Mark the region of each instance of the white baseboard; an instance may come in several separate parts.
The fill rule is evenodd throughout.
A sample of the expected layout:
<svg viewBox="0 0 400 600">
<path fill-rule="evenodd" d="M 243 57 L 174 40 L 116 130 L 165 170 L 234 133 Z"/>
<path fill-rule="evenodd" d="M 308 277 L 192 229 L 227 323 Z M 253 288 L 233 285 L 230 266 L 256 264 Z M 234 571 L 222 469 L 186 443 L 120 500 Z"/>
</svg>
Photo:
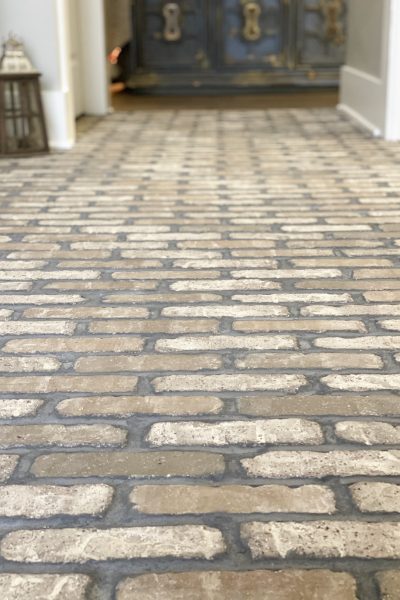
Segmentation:
<svg viewBox="0 0 400 600">
<path fill-rule="evenodd" d="M 374 135 L 383 135 L 385 131 L 386 107 L 386 86 L 384 80 L 359 70 L 353 67 L 345 66 L 341 68 L 341 75 L 340 98 L 339 108 L 363 127 L 367 128 Z"/>
<path fill-rule="evenodd" d="M 365 118 L 358 112 L 354 109 L 347 105 L 340 102 L 337 106 L 338 110 L 348 116 L 351 120 L 355 122 L 363 128 L 369 130 L 374 137 L 379 137 L 382 135 L 382 131 Z"/>
<path fill-rule="evenodd" d="M 52 149 L 68 149 L 72 148 L 75 142 L 75 124 L 71 116 L 70 103 L 71 99 L 69 93 L 60 90 L 52 91 L 45 90 L 41 92 L 47 128 L 49 145 Z"/>
</svg>

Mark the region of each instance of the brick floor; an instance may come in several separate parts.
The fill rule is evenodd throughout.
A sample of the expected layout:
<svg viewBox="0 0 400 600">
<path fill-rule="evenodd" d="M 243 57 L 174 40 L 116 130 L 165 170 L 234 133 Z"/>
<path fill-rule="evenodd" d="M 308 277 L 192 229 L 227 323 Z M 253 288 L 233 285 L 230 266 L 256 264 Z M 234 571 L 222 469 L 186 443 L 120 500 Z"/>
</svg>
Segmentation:
<svg viewBox="0 0 400 600">
<path fill-rule="evenodd" d="M 146 111 L 113 114 L 85 131 L 74 151 L 0 163 L 0 332 L 2 336 L 0 363 L 0 595 L 3 600 L 243 600 L 398 600 L 400 596 L 400 145 L 369 138 L 332 110 Z"/>
</svg>

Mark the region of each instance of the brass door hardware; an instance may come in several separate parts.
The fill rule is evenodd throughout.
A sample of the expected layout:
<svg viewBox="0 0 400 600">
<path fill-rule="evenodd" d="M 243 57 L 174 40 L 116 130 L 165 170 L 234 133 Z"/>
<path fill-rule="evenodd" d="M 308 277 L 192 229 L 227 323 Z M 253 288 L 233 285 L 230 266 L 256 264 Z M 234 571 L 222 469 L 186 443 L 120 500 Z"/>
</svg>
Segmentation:
<svg viewBox="0 0 400 600">
<path fill-rule="evenodd" d="M 261 30 L 260 26 L 259 21 L 262 11 L 262 9 L 259 3 L 254 1 L 246 1 L 243 5 L 243 17 L 244 19 L 243 36 L 247 41 L 254 42 L 259 40 L 261 36 Z"/>
<path fill-rule="evenodd" d="M 165 21 L 163 36 L 165 41 L 170 42 L 175 42 L 180 40 L 182 36 L 181 27 L 181 9 L 178 3 L 172 2 L 167 2 L 163 7 L 163 14 Z"/>
<path fill-rule="evenodd" d="M 324 31 L 326 40 L 327 40 L 339 46 L 345 42 L 345 38 L 343 29 L 343 25 L 341 21 L 341 16 L 343 12 L 344 6 L 343 0 L 321 0 L 320 7 L 325 19 L 325 29 Z"/>
</svg>

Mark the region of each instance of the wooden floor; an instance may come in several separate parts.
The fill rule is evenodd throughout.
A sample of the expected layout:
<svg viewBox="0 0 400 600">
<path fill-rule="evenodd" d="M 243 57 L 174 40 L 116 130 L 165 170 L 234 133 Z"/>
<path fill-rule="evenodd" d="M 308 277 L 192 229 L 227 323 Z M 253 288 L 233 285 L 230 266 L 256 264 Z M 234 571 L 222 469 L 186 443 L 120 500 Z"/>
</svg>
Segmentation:
<svg viewBox="0 0 400 600">
<path fill-rule="evenodd" d="M 115 110 L 120 111 L 155 110 L 166 110 L 177 109 L 181 110 L 214 109 L 241 109 L 254 110 L 280 108 L 314 108 L 335 107 L 338 102 L 338 92 L 335 88 L 327 90 L 308 90 L 282 93 L 273 91 L 269 93 L 261 94 L 213 96 L 144 96 L 126 92 L 117 93 L 112 95 L 112 104 Z"/>
</svg>

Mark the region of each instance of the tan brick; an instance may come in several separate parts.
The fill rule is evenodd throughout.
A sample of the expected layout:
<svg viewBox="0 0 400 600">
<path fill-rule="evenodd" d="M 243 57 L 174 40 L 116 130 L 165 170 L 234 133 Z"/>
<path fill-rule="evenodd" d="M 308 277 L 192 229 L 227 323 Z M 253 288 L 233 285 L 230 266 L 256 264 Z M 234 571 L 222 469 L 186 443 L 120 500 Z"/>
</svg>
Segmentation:
<svg viewBox="0 0 400 600">
<path fill-rule="evenodd" d="M 400 523 L 373 523 L 350 521 L 314 521 L 305 523 L 289 522 L 273 522 L 269 523 L 255 522 L 246 523 L 241 526 L 241 535 L 243 540 L 249 547 L 253 559 L 272 557 L 303 556 L 327 558 L 336 558 L 349 557 L 370 559 L 385 558 L 396 558 L 400 556 Z"/>
<path fill-rule="evenodd" d="M 400 289 L 400 280 L 381 279 L 379 280 L 341 280 L 314 280 L 300 281 L 295 283 L 295 288 L 302 289 L 322 289 L 327 290 L 331 289 L 348 290 L 379 290 Z"/>
<path fill-rule="evenodd" d="M 0 295 L 0 304 L 5 305 L 20 305 L 29 304 L 33 305 L 50 304 L 76 304 L 84 301 L 84 297 L 77 295 L 46 295 L 32 294 L 30 295 Z"/>
<path fill-rule="evenodd" d="M 281 419 L 283 420 L 228 421 L 215 423 L 199 422 L 160 422 L 152 425 L 149 433 L 146 439 L 154 446 L 167 445 L 186 445 L 213 446 L 246 445 L 283 444 L 289 443 L 304 444 L 321 444 L 324 439 L 319 425 L 303 419 Z"/>
<path fill-rule="evenodd" d="M 154 354 L 142 354 L 138 356 L 128 356 L 124 355 L 97 357 L 83 357 L 77 360 L 75 364 L 75 370 L 79 372 L 106 372 L 129 371 L 139 372 L 148 371 L 195 371 L 213 369 L 218 369 L 222 367 L 222 360 L 218 355 L 206 354 L 202 355 L 190 354 L 168 355 L 162 356 Z"/>
<path fill-rule="evenodd" d="M 41 280 L 84 279 L 82 280 L 91 279 L 97 279 L 100 275 L 100 271 L 82 270 L 70 270 L 48 271 L 26 270 L 27 271 L 18 270 L 6 271 L 0 271 L 0 280 L 27 281 Z"/>
<path fill-rule="evenodd" d="M 379 572 L 376 576 L 379 586 L 380 591 L 382 595 L 380 600 L 397 600 L 398 594 L 400 587 L 400 571 L 396 571 L 387 571 Z"/>
<path fill-rule="evenodd" d="M 31 289 L 33 284 L 31 283 L 26 282 L 22 281 L 0 281 L 0 290 L 3 292 L 26 292 Z"/>
<path fill-rule="evenodd" d="M 22 261 L 13 260 L 1 261 L 0 259 L 0 270 L 23 270 L 40 269 L 45 267 L 47 261 Z"/>
<path fill-rule="evenodd" d="M 113 334 L 124 333 L 164 333 L 168 334 L 217 332 L 219 328 L 219 322 L 215 319 L 208 319 L 154 319 L 146 321 L 136 320 L 123 320 L 115 321 L 113 320 L 92 322 L 89 326 L 89 330 L 93 333 L 109 333 Z"/>
<path fill-rule="evenodd" d="M 157 392 L 174 391 L 208 391 L 212 392 L 225 391 L 254 391 L 275 390 L 296 391 L 308 382 L 303 375 L 250 375 L 238 373 L 230 375 L 177 375 L 161 377 L 156 378 L 153 382 Z"/>
<path fill-rule="evenodd" d="M 337 423 L 335 426 L 336 435 L 340 438 L 347 441 L 369 445 L 380 444 L 400 444 L 400 426 L 396 426 L 383 422 L 372 422 L 348 421 Z"/>
<path fill-rule="evenodd" d="M 367 292 L 363 294 L 364 297 L 367 302 L 377 302 L 381 303 L 388 302 L 400 302 L 400 292 L 394 291 L 373 291 L 371 292 Z"/>
<path fill-rule="evenodd" d="M 0 389 L 4 392 L 39 393 L 51 393 L 58 392 L 62 393 L 77 392 L 102 393 L 107 392 L 131 392 L 135 390 L 137 385 L 137 377 L 127 376 L 105 376 L 101 375 L 93 376 L 55 376 L 36 376 L 14 377 L 0 377 Z"/>
<path fill-rule="evenodd" d="M 208 249 L 210 248 L 215 249 L 228 250 L 236 248 L 274 248 L 275 244 L 273 241 L 267 240 L 233 240 L 213 240 L 205 241 L 201 240 L 183 241 L 177 243 L 177 247 L 184 249 L 193 248 Z"/>
<path fill-rule="evenodd" d="M 65 291 L 71 290 L 84 291 L 111 290 L 109 291 L 124 290 L 153 290 L 157 288 L 160 282 L 155 281 L 108 281 L 91 280 L 87 281 L 59 281 L 47 283 L 44 287 L 45 290 L 49 289 L 53 289 Z"/>
<path fill-rule="evenodd" d="M 6 517 L 46 518 L 60 514 L 71 515 L 91 515 L 102 514 L 110 506 L 113 496 L 113 488 L 106 484 L 93 485 L 59 486 L 53 485 L 8 485 L 0 487 L 0 515 Z"/>
<path fill-rule="evenodd" d="M 290 262 L 296 267 L 305 267 L 309 268 L 326 267 L 343 267 L 347 268 L 362 267 L 389 267 L 393 264 L 391 260 L 385 259 L 375 259 L 369 258 L 365 259 L 351 258 L 343 258 L 335 257 L 333 258 L 324 258 L 302 259 L 292 259 Z"/>
<path fill-rule="evenodd" d="M 168 233 L 157 233 L 127 234 L 127 241 L 136 241 L 142 243 L 148 241 L 176 241 L 199 240 L 207 240 L 207 248 L 212 248 L 213 246 L 208 243 L 208 240 L 221 240 L 221 234 L 212 232 L 204 233 L 199 233 L 172 232 Z"/>
<path fill-rule="evenodd" d="M 9 533 L 3 539 L 1 545 L 1 553 L 4 558 L 18 562 L 37 563 L 84 563 L 90 561 L 102 561 L 112 559 L 128 560 L 135 558 L 145 558 L 170 557 L 210 559 L 224 552 L 226 548 L 221 532 L 217 529 L 198 525 L 179 525 L 177 526 L 112 528 L 114 529 L 71 528 L 44 530 L 21 530 Z"/>
<path fill-rule="evenodd" d="M 329 353 L 311 353 L 307 354 L 298 352 L 294 353 L 282 352 L 284 353 L 265 353 L 249 354 L 243 359 L 235 359 L 235 366 L 240 369 L 273 369 L 277 368 L 285 370 L 290 369 L 326 369 L 335 370 L 355 368 L 370 369 L 378 369 L 383 367 L 382 359 L 378 356 L 371 354 Z"/>
<path fill-rule="evenodd" d="M 198 350 L 200 351 L 205 350 L 250 349 L 281 349 L 296 348 L 297 344 L 296 339 L 291 336 L 239 336 L 219 335 L 217 336 L 196 336 L 190 337 L 186 336 L 182 336 L 178 338 L 158 340 L 155 345 L 155 349 L 160 352 L 176 352 Z"/>
<path fill-rule="evenodd" d="M 305 317 L 318 317 L 322 316 L 337 317 L 366 316 L 400 316 L 400 305 L 398 306 L 388 304 L 386 305 L 347 305 L 342 307 L 326 306 L 310 306 L 300 309 L 301 315 Z"/>
<path fill-rule="evenodd" d="M 27 416 L 32 416 L 36 414 L 41 406 L 43 405 L 43 401 L 39 400 L 31 399 L 6 399 L 4 400 L 0 400 L 0 419 L 6 419 L 15 418 Z"/>
<path fill-rule="evenodd" d="M 167 317 L 212 317 L 216 318 L 227 317 L 239 318 L 254 317 L 262 317 L 289 316 L 288 308 L 277 306 L 260 306 L 256 305 L 240 306 L 218 305 L 210 305 L 208 306 L 191 306 L 187 307 L 173 306 L 162 309 L 161 314 Z"/>
<path fill-rule="evenodd" d="M 100 269 L 114 269 L 123 270 L 134 268 L 158 268 L 163 266 L 161 261 L 157 260 L 133 259 L 128 259 L 124 260 L 120 259 L 118 260 L 89 260 L 91 261 L 83 260 L 72 260 L 58 261 L 58 265 L 63 269 L 76 269 L 89 267 Z"/>
<path fill-rule="evenodd" d="M 329 375 L 321 378 L 321 382 L 330 388 L 335 389 L 353 391 L 362 391 L 389 390 L 398 391 L 400 387 L 400 374 L 353 374 L 351 375 Z"/>
<path fill-rule="evenodd" d="M 183 260 L 176 260 L 172 263 L 174 268 L 193 269 L 216 268 L 221 269 L 244 268 L 266 268 L 275 269 L 277 266 L 277 261 L 270 259 L 208 259 L 187 259 Z"/>
<path fill-rule="evenodd" d="M 284 571 L 247 571 L 240 572 L 220 571 L 207 571 L 180 573 L 146 574 L 138 577 L 125 579 L 118 587 L 117 600 L 130 600 L 137 597 L 141 600 L 205 600 L 209 598 L 211 592 L 216 600 L 242 600 L 247 597 L 252 600 L 295 600 L 317 598 L 321 600 L 333 600 L 337 598 L 344 600 L 356 600 L 356 584 L 351 575 L 323 570 L 314 570 L 301 571 L 292 569 Z M 395 600 L 395 596 L 386 599 Z"/>
<path fill-rule="evenodd" d="M 254 270 L 234 270 L 230 272 L 234 278 L 248 278 L 255 279 L 253 278 L 278 279 L 295 279 L 308 278 L 312 279 L 342 277 L 342 272 L 337 269 L 288 269 L 266 270 L 253 269 Z"/>
<path fill-rule="evenodd" d="M 137 304 L 160 303 L 186 303 L 209 302 L 215 302 L 223 300 L 221 295 L 205 293 L 194 294 L 175 294 L 162 293 L 158 294 L 143 294 L 145 295 L 133 294 L 129 295 L 123 294 L 106 296 L 103 300 L 104 302 L 117 303 L 133 303 Z"/>
<path fill-rule="evenodd" d="M 84 445 L 88 445 L 95 446 L 124 445 L 127 438 L 127 430 L 109 425 L 87 425 L 31 424 L 29 425 L 0 425 L 0 448 L 7 448 L 25 446 L 50 446 L 55 445 L 69 447 Z"/>
<path fill-rule="evenodd" d="M 18 464 L 19 456 L 15 455 L 8 455 L 0 454 L 0 482 L 7 481 L 11 476 L 15 470 Z"/>
<path fill-rule="evenodd" d="M 383 246 L 382 242 L 371 239 L 357 239 L 323 240 L 309 240 L 305 241 L 301 240 L 290 239 L 286 242 L 287 248 L 346 248 L 357 247 L 373 248 Z"/>
<path fill-rule="evenodd" d="M 219 271 L 213 270 L 202 270 L 202 269 L 190 271 L 191 270 L 165 270 L 161 269 L 158 271 L 152 271 L 147 269 L 142 271 L 134 271 L 114 272 L 111 277 L 116 280 L 131 279 L 150 279 L 171 280 L 192 278 L 193 279 L 219 279 L 221 275 Z M 1 278 L 1 271 L 0 276 Z"/>
<path fill-rule="evenodd" d="M 20 372 L 50 371 L 55 371 L 59 369 L 61 365 L 60 361 L 54 358 L 46 357 L 6 357 L 0 357 L 0 369 L 3 373 Z"/>
<path fill-rule="evenodd" d="M 384 320 L 378 321 L 379 325 L 385 330 L 400 331 L 400 319 L 392 319 L 390 320 Z"/>
<path fill-rule="evenodd" d="M 174 476 L 197 477 L 223 474 L 225 468 L 224 459 L 221 454 L 202 452 L 164 451 L 162 452 L 133 452 L 123 451 L 83 453 L 76 452 L 72 453 L 57 453 L 39 456 L 34 462 L 32 469 L 33 474 L 39 477 L 105 477 L 109 476 L 134 478 L 147 477 L 170 477 Z"/>
<path fill-rule="evenodd" d="M 318 395 L 272 396 L 256 396 L 244 397 L 239 400 L 239 409 L 240 413 L 253 416 L 284 416 L 288 415 L 321 416 L 329 415 L 350 416 L 382 416 L 387 415 L 400 416 L 400 403 L 398 397 L 386 395 L 371 395 L 367 396 L 349 395 Z"/>
<path fill-rule="evenodd" d="M 283 512 L 326 513 L 330 514 L 336 512 L 334 495 L 330 489 L 325 487 L 312 485 L 293 488 L 277 485 L 254 486 L 236 485 L 223 485 L 219 486 L 199 485 L 145 485 L 134 488 L 130 495 L 130 499 L 136 510 L 146 514 L 171 514 L 175 515 L 203 513 L 264 513 Z"/>
<path fill-rule="evenodd" d="M 223 290 L 250 290 L 281 289 L 280 283 L 257 279 L 238 280 L 222 279 L 219 281 L 199 280 L 191 281 L 193 280 L 175 282 L 169 285 L 170 289 L 177 291 L 186 291 L 190 290 L 199 291 L 205 291 L 214 290 L 218 291 Z"/>
<path fill-rule="evenodd" d="M 81 250 L 60 250 L 56 249 L 44 252 L 35 250 L 21 250 L 8 254 L 7 258 L 12 259 L 32 259 L 41 258 L 46 254 L 46 258 L 59 259 L 83 259 L 88 260 L 92 259 L 109 258 L 111 255 L 111 250 L 85 250 L 84 252 Z M 28 246 L 32 248 L 32 243 Z M 89 264 L 86 266 L 94 266 Z"/>
<path fill-rule="evenodd" d="M 266 332 L 297 331 L 312 332 L 345 331 L 355 331 L 362 333 L 366 333 L 366 327 L 362 321 L 348 320 L 344 320 L 340 321 L 336 319 L 332 320 L 322 320 L 310 319 L 308 320 L 295 319 L 291 320 L 275 320 L 271 321 L 265 320 L 256 320 L 234 321 L 232 328 L 237 331 L 252 332 L 256 333 L 265 331 Z"/>
<path fill-rule="evenodd" d="M 316 477 L 321 478 L 329 476 L 340 476 L 344 477 L 358 475 L 375 476 L 400 475 L 400 452 L 393 450 L 389 451 L 357 450 L 352 451 L 342 450 L 335 450 L 327 452 L 301 451 L 274 451 L 258 455 L 254 458 L 244 459 L 241 462 L 249 476 L 280 478 Z"/>
<path fill-rule="evenodd" d="M 146 308 L 136 307 L 86 307 L 60 308 L 33 308 L 25 310 L 23 314 L 24 318 L 29 318 L 40 319 L 44 318 L 51 319 L 91 319 L 95 318 L 99 319 L 138 318 L 148 318 L 149 312 Z"/>
<path fill-rule="evenodd" d="M 217 414 L 223 409 L 223 402 L 218 398 L 210 396 L 193 396 L 189 397 L 181 396 L 108 396 L 110 397 L 94 396 L 90 397 L 75 397 L 64 400 L 57 405 L 57 411 L 64 416 L 103 415 L 113 415 L 128 416 L 133 414 L 166 415 L 180 415 Z M 0 400 L 0 417 L 2 413 L 2 404 Z"/>
<path fill-rule="evenodd" d="M 11 321 L 1 322 L 0 320 L 0 335 L 7 335 L 42 334 L 58 334 L 71 335 L 74 331 L 76 327 L 75 323 L 64 321 L 55 321 L 51 322 L 39 321 Z"/>
<path fill-rule="evenodd" d="M 378 482 L 361 482 L 349 486 L 353 501 L 361 512 L 400 512 L 400 485 Z"/>
<path fill-rule="evenodd" d="M 376 268 L 376 269 L 371 268 L 369 269 L 355 269 L 352 276 L 356 279 L 364 279 L 395 278 L 399 278 L 400 270 L 395 268 L 391 269 Z"/>
<path fill-rule="evenodd" d="M 234 257 L 246 258 L 259 257 L 268 257 L 291 258 L 299 256 L 299 257 L 330 256 L 334 256 L 332 249 L 301 249 L 274 248 L 270 249 L 261 249 L 239 250 L 232 250 L 230 254 Z"/>
<path fill-rule="evenodd" d="M 352 302 L 352 297 L 348 294 L 338 294 L 316 293 L 305 294 L 299 293 L 282 293 L 280 294 L 259 294 L 255 295 L 251 294 L 243 295 L 234 295 L 232 298 L 233 301 L 248 303 L 277 303 L 275 304 L 286 303 L 320 302 L 345 303 Z"/>
<path fill-rule="evenodd" d="M 6 309 L 0 309 L 0 319 L 7 319 L 12 316 L 13 312 L 12 310 Z"/>
<path fill-rule="evenodd" d="M 85 600 L 89 591 L 91 580 L 87 575 L 77 574 L 69 574 L 65 575 L 57 574 L 30 574 L 2 573 L 0 576 L 0 596 L 5 600 L 34 600 L 70 600 L 72 597 L 75 600 Z"/>
<path fill-rule="evenodd" d="M 66 352 L 85 353 L 128 352 L 126 351 L 134 352 L 141 351 L 143 347 L 143 340 L 139 338 L 129 337 L 95 337 L 90 336 L 86 337 L 58 338 L 57 337 L 45 338 L 33 338 L 12 340 L 6 343 L 3 349 L 4 352 L 13 353 L 43 353 Z"/>
<path fill-rule="evenodd" d="M 386 349 L 390 350 L 395 349 L 400 349 L 400 336 L 374 336 L 372 335 L 367 337 L 347 338 L 334 337 L 328 338 L 317 338 L 314 342 L 315 346 L 323 348 L 338 349 L 355 349 L 359 350 L 374 349 Z"/>
<path fill-rule="evenodd" d="M 120 255 L 124 258 L 155 258 L 163 260 L 178 259 L 206 259 L 206 260 L 223 258 L 221 252 L 205 250 L 206 251 L 192 250 L 157 250 L 143 249 L 141 250 L 137 249 L 135 250 L 122 250 Z"/>
</svg>

